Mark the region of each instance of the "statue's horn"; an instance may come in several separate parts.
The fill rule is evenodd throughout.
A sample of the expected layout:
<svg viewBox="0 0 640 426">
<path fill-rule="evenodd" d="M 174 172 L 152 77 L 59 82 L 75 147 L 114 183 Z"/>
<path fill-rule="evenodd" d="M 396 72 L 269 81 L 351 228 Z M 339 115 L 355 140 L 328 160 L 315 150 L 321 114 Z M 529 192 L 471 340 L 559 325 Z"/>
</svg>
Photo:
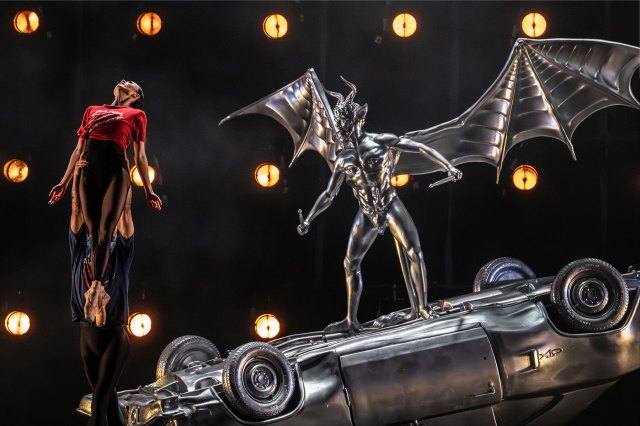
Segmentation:
<svg viewBox="0 0 640 426">
<path fill-rule="evenodd" d="M 353 101 L 357 92 L 357 89 L 355 85 L 344 78 L 345 77 L 340 76 L 341 79 L 350 87 L 351 91 L 347 97 L 347 99 L 346 100 L 350 102 L 354 102 Z"/>
<path fill-rule="evenodd" d="M 326 89 L 325 88 L 325 92 L 331 96 L 337 99 L 338 99 L 338 103 L 342 103 L 344 100 L 344 98 L 342 94 L 337 92 L 333 92 Z"/>
</svg>

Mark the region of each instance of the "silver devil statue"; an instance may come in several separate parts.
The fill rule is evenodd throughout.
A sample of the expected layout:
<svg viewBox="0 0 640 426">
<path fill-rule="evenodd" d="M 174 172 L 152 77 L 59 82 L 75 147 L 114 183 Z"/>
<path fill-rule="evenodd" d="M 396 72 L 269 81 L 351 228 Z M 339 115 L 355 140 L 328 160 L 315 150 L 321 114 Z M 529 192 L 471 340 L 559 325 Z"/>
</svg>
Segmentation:
<svg viewBox="0 0 640 426">
<path fill-rule="evenodd" d="M 314 149 L 324 157 L 332 173 L 326 189 L 318 198 L 306 217 L 299 211 L 300 224 L 297 229 L 301 235 L 307 234 L 312 221 L 328 208 L 344 182 L 351 187 L 360 207 L 351 230 L 344 263 L 348 300 L 346 319 L 327 326 L 325 332 L 350 332 L 358 330 L 357 310 L 362 289 L 361 262 L 376 237 L 388 228 L 394 237 L 412 309 L 409 313 L 398 312 L 378 318 L 373 324 L 380 327 L 420 317 L 426 319 L 433 315 L 426 302 L 427 286 L 426 270 L 417 229 L 391 183 L 392 176 L 408 173 L 413 175 L 444 171 L 448 175 L 429 187 L 461 179 L 463 174 L 454 166 L 469 162 L 486 162 L 496 167 L 498 180 L 505 156 L 513 146 L 530 138 L 545 136 L 557 139 L 566 145 L 575 160 L 571 136 L 579 124 L 593 113 L 608 106 L 623 105 L 640 109 L 640 105 L 631 93 L 630 81 L 640 62 L 640 51 L 637 47 L 601 40 L 561 39 L 518 39 L 505 66 L 497 79 L 478 101 L 460 116 L 448 122 L 399 136 L 387 133 L 373 134 L 363 130 L 368 105 L 355 103 L 356 86 L 342 78 L 351 90 L 347 96 L 324 89 L 313 69 L 278 91 L 227 116 L 220 124 L 236 116 L 253 113 L 270 116 L 287 128 L 294 140 L 294 153 L 291 166 L 305 150 Z M 326 94 L 338 99 L 332 109 Z"/>
</svg>

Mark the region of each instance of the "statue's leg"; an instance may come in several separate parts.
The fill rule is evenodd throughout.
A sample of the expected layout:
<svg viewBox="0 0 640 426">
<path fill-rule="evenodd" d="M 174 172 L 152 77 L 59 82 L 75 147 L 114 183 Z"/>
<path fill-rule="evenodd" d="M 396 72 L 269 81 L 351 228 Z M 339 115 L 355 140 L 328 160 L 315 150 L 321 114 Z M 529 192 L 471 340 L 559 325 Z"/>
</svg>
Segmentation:
<svg viewBox="0 0 640 426">
<path fill-rule="evenodd" d="M 419 314 L 424 318 L 431 318 L 426 307 L 427 293 L 427 277 L 426 268 L 417 230 L 410 215 L 400 200 L 397 197 L 390 205 L 387 215 L 387 219 L 391 233 L 396 241 L 402 248 L 406 255 L 410 265 L 409 270 L 410 280 L 414 288 L 417 301 L 417 314 Z M 411 292 L 409 292 L 409 297 L 412 297 Z"/>
<path fill-rule="evenodd" d="M 405 284 L 412 309 L 415 312 L 417 312 L 418 308 L 417 296 L 415 292 L 415 285 L 412 281 L 410 270 L 411 266 L 406 252 L 396 239 L 394 238 L 395 245 L 398 255 Z"/>
<path fill-rule="evenodd" d="M 357 313 L 360 297 L 362 290 L 362 279 L 361 266 L 362 260 L 374 241 L 377 235 L 377 230 L 360 210 L 358 212 L 351 228 L 346 255 L 344 261 L 344 266 L 346 279 L 347 301 L 347 317 L 343 320 L 339 322 L 331 324 L 324 329 L 325 333 L 334 332 L 354 331 L 361 328 L 360 324 L 357 319 Z"/>
<path fill-rule="evenodd" d="M 402 270 L 404 280 L 411 306 L 410 312 L 404 311 L 393 312 L 389 314 L 383 315 L 375 319 L 373 325 L 376 327 L 384 327 L 397 324 L 415 319 L 420 311 L 420 304 L 419 299 L 416 293 L 416 286 L 411 275 L 411 263 L 405 248 L 401 246 L 397 239 L 394 236 L 394 240 Z"/>
</svg>

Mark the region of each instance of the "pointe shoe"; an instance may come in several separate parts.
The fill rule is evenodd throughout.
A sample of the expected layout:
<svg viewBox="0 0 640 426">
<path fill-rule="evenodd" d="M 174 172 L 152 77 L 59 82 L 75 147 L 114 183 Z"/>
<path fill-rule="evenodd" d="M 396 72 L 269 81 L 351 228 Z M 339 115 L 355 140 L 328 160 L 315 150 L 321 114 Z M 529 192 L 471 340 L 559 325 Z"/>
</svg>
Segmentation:
<svg viewBox="0 0 640 426">
<path fill-rule="evenodd" d="M 96 313 L 91 304 L 90 299 L 91 301 L 90 290 L 87 290 L 84 294 L 85 301 L 84 308 L 84 315 L 85 319 L 91 322 L 93 322 L 95 318 Z"/>
<path fill-rule="evenodd" d="M 98 294 L 100 285 L 99 281 L 93 281 L 91 286 L 84 294 L 85 299 L 84 312 L 85 319 L 91 322 L 93 322 L 95 318 L 97 310 Z"/>
<path fill-rule="evenodd" d="M 95 318 L 95 322 L 97 327 L 103 327 L 106 322 L 106 304 L 110 301 L 110 297 L 105 291 L 100 301 L 100 306 L 96 313 Z"/>
</svg>

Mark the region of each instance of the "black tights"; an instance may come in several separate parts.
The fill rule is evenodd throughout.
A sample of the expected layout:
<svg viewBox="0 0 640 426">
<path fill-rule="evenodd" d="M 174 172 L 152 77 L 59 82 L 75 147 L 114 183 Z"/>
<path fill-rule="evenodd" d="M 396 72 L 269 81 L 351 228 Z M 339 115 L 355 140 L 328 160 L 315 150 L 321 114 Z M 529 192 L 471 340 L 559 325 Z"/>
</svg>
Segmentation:
<svg viewBox="0 0 640 426">
<path fill-rule="evenodd" d="M 93 426 L 107 426 L 122 425 L 117 398 L 116 386 L 128 356 L 130 348 L 129 338 L 123 326 L 113 325 L 104 327 L 80 326 L 80 352 L 86 376 L 93 391 L 93 397 L 91 409 L 91 416 L 88 425 Z"/>
<path fill-rule="evenodd" d="M 79 195 L 84 221 L 87 226 L 91 241 L 90 259 L 93 279 L 103 282 L 103 276 L 109 259 L 109 244 L 124 207 L 130 183 L 126 157 L 124 152 L 115 142 L 89 139 L 83 157 L 90 164 L 82 169 L 80 176 Z"/>
</svg>

